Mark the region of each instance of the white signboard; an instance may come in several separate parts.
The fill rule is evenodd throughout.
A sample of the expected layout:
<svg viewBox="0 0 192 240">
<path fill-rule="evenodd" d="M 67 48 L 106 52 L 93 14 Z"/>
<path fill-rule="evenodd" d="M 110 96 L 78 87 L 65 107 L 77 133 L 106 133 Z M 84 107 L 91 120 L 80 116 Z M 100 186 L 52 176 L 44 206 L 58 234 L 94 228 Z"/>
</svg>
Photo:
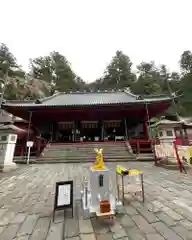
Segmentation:
<svg viewBox="0 0 192 240">
<path fill-rule="evenodd" d="M 27 141 L 27 147 L 31 147 L 29 148 L 33 147 L 33 142 L 31 141 Z"/>
<path fill-rule="evenodd" d="M 56 182 L 55 197 L 54 205 L 53 216 L 53 223 L 54 221 L 55 215 L 55 211 L 60 210 L 65 210 L 67 208 L 71 208 L 72 210 L 72 217 L 73 215 L 73 181 L 62 181 L 60 182 Z"/>
<path fill-rule="evenodd" d="M 59 185 L 58 189 L 58 193 L 57 206 L 60 207 L 58 206 L 68 205 L 70 204 L 70 200 L 71 186 L 70 184 L 65 184 L 67 185 Z"/>
</svg>

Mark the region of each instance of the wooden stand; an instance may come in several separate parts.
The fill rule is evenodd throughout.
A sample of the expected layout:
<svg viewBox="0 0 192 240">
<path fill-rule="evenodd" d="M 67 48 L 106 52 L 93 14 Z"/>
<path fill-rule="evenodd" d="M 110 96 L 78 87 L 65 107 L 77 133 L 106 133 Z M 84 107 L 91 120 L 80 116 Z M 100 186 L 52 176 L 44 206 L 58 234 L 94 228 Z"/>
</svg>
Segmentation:
<svg viewBox="0 0 192 240">
<path fill-rule="evenodd" d="M 133 188 L 129 193 L 134 193 L 135 196 L 138 192 L 141 193 L 142 197 L 142 202 L 144 202 L 145 201 L 144 192 L 143 175 L 143 173 L 137 170 L 130 169 L 129 172 L 129 174 L 127 175 L 122 174 L 116 171 L 116 180 L 118 196 L 118 199 L 120 199 L 120 185 L 118 179 L 119 175 L 120 177 L 121 184 L 122 190 L 122 194 L 121 194 L 123 206 L 124 204 L 125 194 L 124 177 L 130 176 L 128 175 L 130 174 L 135 174 L 139 175 L 140 179 L 140 184 L 141 190 L 137 191 L 137 190 L 136 188 L 134 192 Z"/>
<path fill-rule="evenodd" d="M 115 212 L 111 210 L 110 212 L 104 213 L 96 212 L 96 216 L 99 218 L 104 218 L 113 219 L 115 214 Z"/>
<path fill-rule="evenodd" d="M 55 212 L 59 210 L 64 210 L 68 208 L 71 208 L 72 212 L 72 218 L 73 216 L 73 181 L 63 181 L 59 182 L 56 182 L 55 194 L 54 207 L 53 212 L 53 216 L 52 220 L 54 223 L 55 216 Z M 66 198 L 67 199 L 67 203 L 63 202 L 62 205 L 59 205 L 58 202 L 58 198 L 61 197 L 64 199 Z M 60 192 L 59 191 L 59 187 L 63 187 L 66 192 L 62 192 L 62 196 L 59 196 Z M 65 190 L 65 185 L 68 188 L 66 189 Z M 69 187 L 70 185 L 70 189 Z"/>
</svg>

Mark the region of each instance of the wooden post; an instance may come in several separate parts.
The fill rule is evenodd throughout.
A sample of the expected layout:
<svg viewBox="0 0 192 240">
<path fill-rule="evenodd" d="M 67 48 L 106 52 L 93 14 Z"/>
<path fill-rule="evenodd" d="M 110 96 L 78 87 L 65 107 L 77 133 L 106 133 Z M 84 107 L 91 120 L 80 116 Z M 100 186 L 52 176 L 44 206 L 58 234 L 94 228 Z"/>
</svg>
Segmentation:
<svg viewBox="0 0 192 240">
<path fill-rule="evenodd" d="M 140 176 L 141 181 L 142 195 L 142 199 L 144 204 L 145 199 L 144 188 L 143 178 L 143 174 L 142 172 Z"/>
<path fill-rule="evenodd" d="M 29 115 L 29 119 L 27 132 L 27 136 L 25 146 L 25 155 L 27 161 L 27 143 L 29 140 L 30 135 L 31 121 L 32 117 L 32 113 L 30 110 Z"/>
<path fill-rule="evenodd" d="M 127 118 L 125 116 L 124 120 L 125 132 L 125 139 L 127 142 L 128 138 L 128 134 L 127 123 Z"/>
<path fill-rule="evenodd" d="M 29 115 L 29 120 L 28 124 L 27 137 L 27 141 L 29 141 L 30 131 L 31 123 L 32 113 L 30 110 Z"/>
<path fill-rule="evenodd" d="M 51 125 L 51 131 L 50 142 L 53 142 L 53 136 L 55 128 L 54 127 L 54 122 L 52 122 Z"/>
<path fill-rule="evenodd" d="M 148 123 L 147 130 L 149 129 L 148 133 L 147 131 L 148 134 L 148 139 L 151 140 L 152 138 L 152 134 L 150 124 L 150 117 L 149 113 L 150 115 L 147 101 L 145 103 L 145 109 L 147 120 L 146 120 Z"/>
<path fill-rule="evenodd" d="M 124 178 L 123 174 L 121 174 L 122 188 L 122 202 L 123 206 L 125 203 L 124 198 L 125 198 L 125 194 L 124 191 L 125 193 L 124 188 Z"/>
<path fill-rule="evenodd" d="M 101 141 L 104 141 L 104 122 L 102 118 L 101 123 Z"/>
<path fill-rule="evenodd" d="M 188 144 L 189 144 L 189 140 L 187 130 L 185 126 L 183 124 L 183 128 L 185 135 L 185 145 Z"/>
<path fill-rule="evenodd" d="M 146 139 L 144 138 L 148 139 L 148 125 L 146 119 L 143 124 L 143 127 L 144 139 Z"/>
<path fill-rule="evenodd" d="M 24 147 L 25 146 L 21 145 L 21 155 L 19 155 L 23 157 L 24 155 Z"/>
<path fill-rule="evenodd" d="M 72 141 L 75 142 L 76 142 L 76 120 L 74 120 L 73 123 L 73 128 L 72 133 L 73 131 Z"/>
<path fill-rule="evenodd" d="M 117 193 L 118 203 L 120 200 L 120 193 L 119 185 L 119 181 L 118 177 L 119 179 L 118 174 L 116 171 L 116 183 L 117 189 Z"/>
<path fill-rule="evenodd" d="M 178 164 L 178 166 L 181 173 L 183 168 L 182 166 L 182 163 L 180 158 L 176 144 L 175 140 L 174 142 L 173 140 L 173 146 L 175 151 Z"/>
<path fill-rule="evenodd" d="M 36 139 L 36 145 L 37 149 L 36 156 L 39 157 L 40 156 L 41 148 L 41 138 L 39 137 L 37 138 Z"/>
<path fill-rule="evenodd" d="M 136 141 L 137 150 L 137 154 L 140 154 L 140 144 L 138 138 Z"/>
</svg>

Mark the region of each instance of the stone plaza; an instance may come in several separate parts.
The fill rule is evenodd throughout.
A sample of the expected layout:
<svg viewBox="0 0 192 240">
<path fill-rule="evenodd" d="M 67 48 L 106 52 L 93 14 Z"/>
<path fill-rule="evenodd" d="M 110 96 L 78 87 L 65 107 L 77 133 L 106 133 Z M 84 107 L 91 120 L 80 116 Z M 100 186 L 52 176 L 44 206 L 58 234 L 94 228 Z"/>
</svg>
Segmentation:
<svg viewBox="0 0 192 240">
<path fill-rule="evenodd" d="M 143 171 L 144 177 L 145 199 L 145 203 L 133 198 L 125 203 L 124 210 L 111 221 L 93 218 L 84 220 L 80 198 L 80 192 L 82 188 L 83 177 L 88 176 L 90 164 L 51 164 L 21 165 L 14 171 L 7 173 L 0 173 L 0 239 L 3 240 L 73 240 L 109 240 L 113 239 L 136 240 L 188 240 L 192 239 L 192 175 L 164 169 L 154 166 L 153 163 L 130 162 L 121 164 L 128 168 L 135 168 Z M 57 211 L 54 224 L 52 221 L 52 217 L 55 187 L 56 181 L 74 180 L 74 218 L 72 218 L 70 210 L 62 211 Z M 108 163 L 107 166 L 113 173 L 115 168 L 115 163 Z M 114 180 L 116 175 L 112 173 Z"/>
</svg>

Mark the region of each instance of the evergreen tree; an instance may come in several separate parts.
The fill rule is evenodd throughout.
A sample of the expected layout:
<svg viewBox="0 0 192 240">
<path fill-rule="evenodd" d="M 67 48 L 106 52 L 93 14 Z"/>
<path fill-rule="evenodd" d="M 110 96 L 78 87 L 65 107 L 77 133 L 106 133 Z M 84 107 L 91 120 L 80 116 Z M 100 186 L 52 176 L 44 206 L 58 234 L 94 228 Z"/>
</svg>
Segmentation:
<svg viewBox="0 0 192 240">
<path fill-rule="evenodd" d="M 98 88 L 103 89 L 120 89 L 128 87 L 130 87 L 134 81 L 135 81 L 136 77 L 132 72 L 132 62 L 131 62 L 129 57 L 122 53 L 124 52 L 121 51 L 117 51 L 115 56 L 112 59 L 110 63 L 107 67 L 105 71 L 104 75 L 101 79 L 97 80 L 96 88 L 98 84 Z"/>
</svg>

